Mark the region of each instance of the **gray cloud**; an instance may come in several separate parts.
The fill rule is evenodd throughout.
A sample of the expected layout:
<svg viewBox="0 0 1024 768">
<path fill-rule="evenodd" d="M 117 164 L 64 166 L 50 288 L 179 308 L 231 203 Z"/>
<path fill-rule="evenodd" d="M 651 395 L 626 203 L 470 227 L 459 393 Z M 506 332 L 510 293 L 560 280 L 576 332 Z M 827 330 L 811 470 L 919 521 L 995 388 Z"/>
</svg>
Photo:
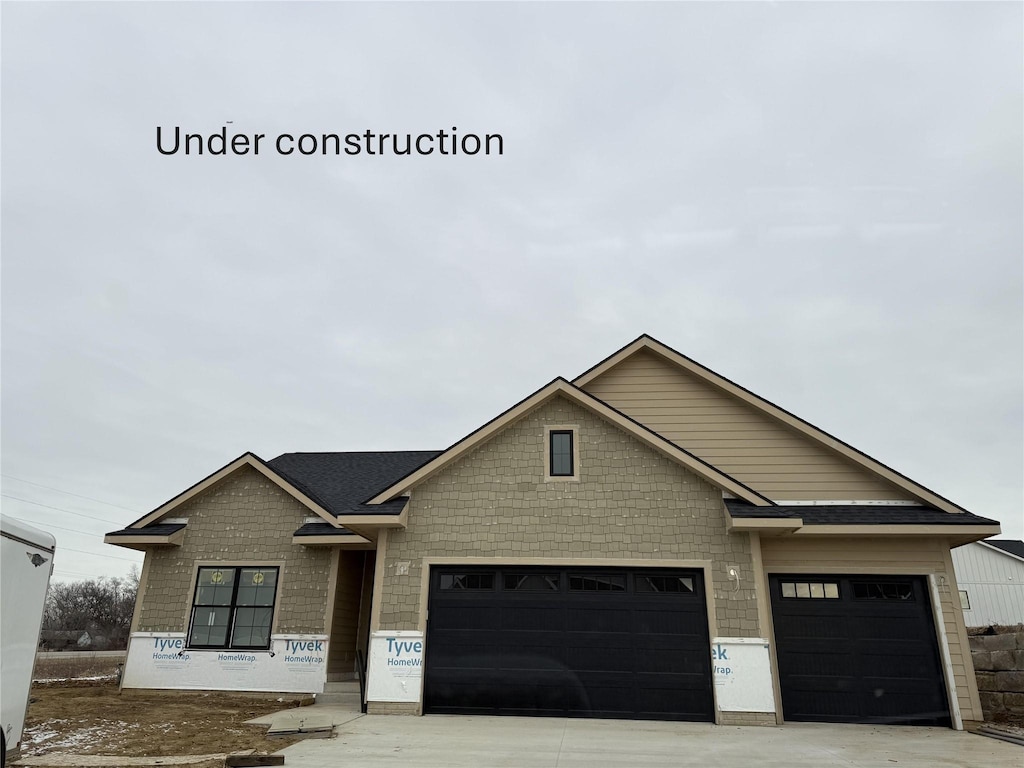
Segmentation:
<svg viewBox="0 0 1024 768">
<path fill-rule="evenodd" d="M 1022 537 L 1022 463 L 1022 9 L 1014 4 L 231 4 L 16 4 L 5 7 L 3 31 L 3 449 L 4 493 L 124 523 L 130 513 L 10 480 L 18 477 L 145 512 L 243 451 L 442 448 L 556 375 L 573 376 L 646 331 L 979 513 L 1000 518 L 1007 536 Z M 245 132 L 498 131 L 505 136 L 505 157 L 161 157 L 155 150 L 156 125 L 212 132 L 227 122 Z M 110 525 L 4 499 L 4 513 L 101 534 Z M 66 573 L 122 572 L 128 563 L 68 554 L 60 560 Z M 65 546 L 104 553 L 96 538 L 69 532 Z"/>
</svg>

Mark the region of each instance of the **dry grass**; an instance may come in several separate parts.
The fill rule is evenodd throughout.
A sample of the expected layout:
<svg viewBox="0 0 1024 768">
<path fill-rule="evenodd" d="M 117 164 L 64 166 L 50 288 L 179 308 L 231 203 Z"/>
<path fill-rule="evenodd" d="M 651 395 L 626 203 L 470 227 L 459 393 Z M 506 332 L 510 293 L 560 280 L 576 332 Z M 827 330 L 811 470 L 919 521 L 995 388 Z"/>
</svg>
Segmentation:
<svg viewBox="0 0 1024 768">
<path fill-rule="evenodd" d="M 72 681 L 33 685 L 22 749 L 25 756 L 59 752 L 136 756 L 158 756 L 223 753 L 246 749 L 268 752 L 280 750 L 296 740 L 266 738 L 266 727 L 244 725 L 246 720 L 299 705 L 298 699 L 263 699 L 219 693 L 180 692 L 121 695 L 115 681 Z"/>
<path fill-rule="evenodd" d="M 968 635 L 997 635 L 1024 632 L 1024 624 L 1018 624 L 1014 625 L 997 625 L 974 627 L 967 627 Z"/>
<path fill-rule="evenodd" d="M 119 671 L 119 666 L 124 663 L 124 655 L 116 656 L 106 656 L 84 657 L 76 655 L 37 657 L 33 677 L 34 681 L 48 681 L 57 680 L 107 677 L 115 680 Z"/>
</svg>

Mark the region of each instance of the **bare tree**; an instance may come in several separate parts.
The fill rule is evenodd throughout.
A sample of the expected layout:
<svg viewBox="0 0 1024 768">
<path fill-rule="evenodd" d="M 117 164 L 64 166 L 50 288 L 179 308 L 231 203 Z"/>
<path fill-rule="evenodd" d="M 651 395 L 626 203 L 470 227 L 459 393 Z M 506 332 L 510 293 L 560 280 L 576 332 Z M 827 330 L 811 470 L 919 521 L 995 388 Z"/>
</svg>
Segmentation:
<svg viewBox="0 0 1024 768">
<path fill-rule="evenodd" d="M 72 582 L 51 584 L 47 596 L 43 624 L 43 630 L 87 631 L 93 639 L 92 648 L 126 648 L 138 585 L 139 576 L 137 567 L 133 566 L 127 578 L 106 577 Z"/>
</svg>

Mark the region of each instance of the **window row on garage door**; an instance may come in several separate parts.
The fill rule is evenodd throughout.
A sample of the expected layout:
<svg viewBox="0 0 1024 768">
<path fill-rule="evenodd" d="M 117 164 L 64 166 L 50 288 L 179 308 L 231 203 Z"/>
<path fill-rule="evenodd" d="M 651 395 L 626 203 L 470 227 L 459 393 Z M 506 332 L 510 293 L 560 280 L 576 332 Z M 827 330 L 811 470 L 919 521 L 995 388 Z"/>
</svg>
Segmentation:
<svg viewBox="0 0 1024 768">
<path fill-rule="evenodd" d="M 434 713 L 536 715 L 710 721 L 715 717 L 707 604 L 703 571 L 687 569 L 486 567 L 433 567 L 431 574 L 424 682 L 424 711 Z M 923 577 L 895 576 L 777 575 L 769 580 L 781 695 L 785 720 L 949 724 L 949 714 L 927 584 Z"/>
</svg>

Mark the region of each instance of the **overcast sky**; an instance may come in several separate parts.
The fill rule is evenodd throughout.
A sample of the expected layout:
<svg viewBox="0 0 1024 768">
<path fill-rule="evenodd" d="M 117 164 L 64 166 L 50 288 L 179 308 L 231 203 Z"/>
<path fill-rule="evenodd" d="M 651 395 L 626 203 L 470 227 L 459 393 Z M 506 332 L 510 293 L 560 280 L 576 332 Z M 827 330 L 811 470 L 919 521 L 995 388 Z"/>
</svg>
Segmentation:
<svg viewBox="0 0 1024 768">
<path fill-rule="evenodd" d="M 443 448 L 556 376 L 574 377 L 644 331 L 1003 527 L 1004 537 L 1022 538 L 1022 385 L 1024 337 L 1022 119 L 1023 6 L 1019 3 L 805 4 L 4 4 L 2 21 L 2 510 L 58 535 L 57 578 L 121 575 L 142 555 L 101 544 L 103 532 L 123 526 L 249 449 L 266 459 L 288 451 Z M 163 156 L 156 151 L 156 126 L 210 134 L 228 122 L 236 133 L 265 133 L 501 133 L 503 156 L 280 156 L 265 146 L 258 156 Z"/>
</svg>

